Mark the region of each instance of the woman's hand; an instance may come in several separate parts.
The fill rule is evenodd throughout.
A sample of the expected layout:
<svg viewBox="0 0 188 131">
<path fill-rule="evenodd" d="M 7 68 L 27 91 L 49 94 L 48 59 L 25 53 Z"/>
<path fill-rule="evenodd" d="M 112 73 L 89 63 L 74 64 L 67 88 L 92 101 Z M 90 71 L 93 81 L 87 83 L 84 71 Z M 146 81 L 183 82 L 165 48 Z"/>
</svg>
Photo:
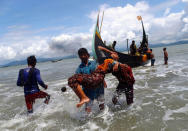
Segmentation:
<svg viewBox="0 0 188 131">
<path fill-rule="evenodd" d="M 117 53 L 113 52 L 112 51 L 111 56 L 114 60 L 118 60 L 119 58 Z"/>
</svg>

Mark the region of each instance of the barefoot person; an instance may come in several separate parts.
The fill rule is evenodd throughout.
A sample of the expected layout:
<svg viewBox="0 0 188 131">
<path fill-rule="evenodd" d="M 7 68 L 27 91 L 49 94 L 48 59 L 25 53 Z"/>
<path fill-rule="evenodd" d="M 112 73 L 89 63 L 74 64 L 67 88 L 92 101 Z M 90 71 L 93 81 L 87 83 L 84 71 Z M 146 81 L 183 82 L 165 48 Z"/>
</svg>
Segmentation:
<svg viewBox="0 0 188 131">
<path fill-rule="evenodd" d="M 135 81 L 133 76 L 131 67 L 125 64 L 122 64 L 116 61 L 117 60 L 119 59 L 118 54 L 114 52 L 102 47 L 99 47 L 99 49 L 103 50 L 109 53 L 113 59 L 105 59 L 103 64 L 99 65 L 98 66 L 94 72 L 90 74 L 76 74 L 69 78 L 68 81 L 68 85 L 72 88 L 76 95 L 80 98 L 80 102 L 77 105 L 77 107 L 79 107 L 83 105 L 85 103 L 89 102 L 89 99 L 85 94 L 82 89 L 80 85 L 85 86 L 85 88 L 91 89 L 98 88 L 98 85 L 102 83 L 104 80 L 105 74 L 110 73 L 111 73 L 119 80 L 119 84 L 117 88 L 114 96 L 112 100 L 114 104 L 116 104 L 118 100 L 117 98 L 121 95 L 122 92 L 126 92 L 125 93 L 127 99 L 127 103 L 129 106 L 132 102 L 133 104 L 133 85 Z"/>
<path fill-rule="evenodd" d="M 117 87 L 113 97 L 112 100 L 112 101 L 115 105 L 118 101 L 119 96 L 123 93 L 125 93 L 127 102 L 127 105 L 129 105 L 133 103 L 133 96 L 134 98 L 133 89 L 133 85 L 135 81 L 132 71 L 131 67 L 126 64 L 121 64 L 123 63 L 116 62 L 116 63 L 113 67 L 113 69 L 109 72 L 112 72 L 112 76 L 113 75 L 118 79 L 119 83 Z M 104 51 L 110 53 L 111 55 L 114 60 L 118 60 L 119 58 L 117 53 L 109 50 L 103 47 L 99 46 L 99 49 Z"/>
<path fill-rule="evenodd" d="M 80 101 L 77 105 L 77 107 L 81 107 L 84 103 L 88 103 L 90 100 L 85 94 L 81 87 L 81 85 L 88 89 L 96 89 L 100 87 L 99 85 L 103 84 L 105 75 L 107 73 L 109 73 L 110 65 L 114 65 L 114 60 L 110 59 L 106 59 L 103 64 L 97 66 L 96 70 L 90 74 L 76 74 L 69 78 L 68 80 L 68 84 L 73 90 L 78 97 L 79 97 Z"/>
<path fill-rule="evenodd" d="M 28 67 L 20 70 L 17 82 L 17 86 L 24 86 L 24 90 L 26 106 L 27 106 L 28 113 L 33 113 L 33 104 L 35 103 L 35 99 L 40 98 L 45 98 L 44 104 L 45 102 L 47 105 L 50 99 L 50 95 L 44 92 L 39 89 L 38 84 L 44 88 L 45 89 L 49 88 L 48 87 L 48 85 L 45 85 L 41 78 L 40 74 L 40 70 L 36 68 L 35 67 L 37 61 L 35 57 L 36 56 L 29 56 L 27 59 Z"/>
<path fill-rule="evenodd" d="M 103 110 L 104 108 L 104 85 L 102 82 L 100 86 L 99 84 L 99 88 L 95 89 L 91 89 L 85 88 L 83 85 L 82 88 L 83 90 L 86 95 L 90 100 L 90 101 L 85 104 L 85 109 L 87 113 L 91 112 L 91 108 L 93 105 L 94 100 L 96 99 L 99 105 L 100 110 Z M 94 61 L 89 60 L 90 55 L 89 54 L 86 48 L 81 48 L 78 50 L 78 54 L 81 61 L 81 63 L 78 67 L 76 71 L 76 74 L 90 74 L 95 71 L 97 65 L 96 61 L 92 60 Z"/>
</svg>

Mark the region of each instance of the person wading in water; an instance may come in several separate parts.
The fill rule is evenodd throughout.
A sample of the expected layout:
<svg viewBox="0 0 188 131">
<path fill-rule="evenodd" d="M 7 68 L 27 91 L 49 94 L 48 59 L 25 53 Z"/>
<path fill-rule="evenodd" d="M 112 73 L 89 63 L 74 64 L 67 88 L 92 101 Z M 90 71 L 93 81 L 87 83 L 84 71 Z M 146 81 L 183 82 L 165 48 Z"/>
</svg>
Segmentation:
<svg viewBox="0 0 188 131">
<path fill-rule="evenodd" d="M 19 73 L 17 82 L 17 86 L 24 86 L 24 90 L 26 106 L 27 106 L 28 113 L 33 113 L 33 104 L 35 103 L 35 99 L 40 98 L 45 98 L 44 104 L 45 103 L 47 105 L 50 99 L 50 95 L 44 92 L 39 89 L 38 84 L 44 88 L 45 89 L 49 88 L 48 87 L 48 85 L 44 84 L 44 83 L 41 78 L 40 74 L 40 70 L 34 67 L 36 66 L 37 61 L 35 57 L 36 56 L 29 56 L 27 59 L 28 67 L 20 70 Z"/>
<path fill-rule="evenodd" d="M 82 88 L 83 90 L 86 95 L 90 100 L 90 101 L 85 104 L 85 109 L 88 113 L 91 112 L 91 108 L 93 105 L 94 99 L 97 99 L 97 101 L 99 105 L 100 110 L 103 110 L 104 108 L 104 85 L 105 85 L 106 88 L 106 84 L 104 80 L 104 84 L 102 83 L 101 84 L 100 86 L 99 84 L 99 88 L 95 89 L 91 89 L 85 88 L 83 85 Z M 90 74 L 95 71 L 97 65 L 96 61 L 92 60 L 94 61 L 89 60 L 90 55 L 89 54 L 86 48 L 81 48 L 78 50 L 78 54 L 81 61 L 81 63 L 78 67 L 76 71 L 76 74 Z"/>
<path fill-rule="evenodd" d="M 168 65 L 168 54 L 165 47 L 164 49 L 163 47 L 164 55 L 164 64 L 167 65 Z"/>
<path fill-rule="evenodd" d="M 134 98 L 133 89 L 133 85 L 135 82 L 135 81 L 132 71 L 131 67 L 126 64 L 121 64 L 123 63 L 116 62 L 115 66 L 114 64 L 113 70 L 111 70 L 112 75 L 113 75 L 118 79 L 119 83 L 117 87 L 115 92 L 114 93 L 114 97 L 113 95 L 112 102 L 115 104 L 117 104 L 119 96 L 123 93 L 125 93 L 127 102 L 127 105 L 129 105 L 133 103 L 133 96 Z M 102 50 L 111 54 L 111 56 L 113 55 L 112 59 L 113 58 L 116 61 L 118 61 L 119 57 L 118 58 L 118 54 L 103 47 L 99 46 L 99 49 Z"/>
</svg>

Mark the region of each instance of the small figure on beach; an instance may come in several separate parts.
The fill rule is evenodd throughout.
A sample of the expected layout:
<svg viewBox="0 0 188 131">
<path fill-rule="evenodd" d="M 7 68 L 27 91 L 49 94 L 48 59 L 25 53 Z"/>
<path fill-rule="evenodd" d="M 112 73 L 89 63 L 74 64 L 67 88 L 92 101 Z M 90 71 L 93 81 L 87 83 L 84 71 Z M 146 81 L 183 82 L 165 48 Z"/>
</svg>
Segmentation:
<svg viewBox="0 0 188 131">
<path fill-rule="evenodd" d="M 29 56 L 27 59 L 27 61 L 28 67 L 20 70 L 19 73 L 17 82 L 17 86 L 23 86 L 24 88 L 25 100 L 27 108 L 28 113 L 33 113 L 33 104 L 35 103 L 35 99 L 40 98 L 45 98 L 44 104 L 48 104 L 50 99 L 50 95 L 45 92 L 41 91 L 39 88 L 38 84 L 44 88 L 46 90 L 48 87 L 49 86 L 45 84 L 41 78 L 40 74 L 40 70 L 36 68 L 35 67 L 37 61 L 35 57 L 36 56 Z"/>
<path fill-rule="evenodd" d="M 163 47 L 164 57 L 164 64 L 167 65 L 168 65 L 168 54 L 165 47 L 164 49 Z"/>
</svg>

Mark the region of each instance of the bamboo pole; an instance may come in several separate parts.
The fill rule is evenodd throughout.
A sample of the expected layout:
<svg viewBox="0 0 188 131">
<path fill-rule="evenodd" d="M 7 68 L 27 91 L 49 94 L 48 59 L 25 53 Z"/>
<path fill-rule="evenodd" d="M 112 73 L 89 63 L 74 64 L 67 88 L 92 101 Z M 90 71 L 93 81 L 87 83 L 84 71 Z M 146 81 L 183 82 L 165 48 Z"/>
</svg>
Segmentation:
<svg viewBox="0 0 188 131">
<path fill-rule="evenodd" d="M 103 12 L 101 23 L 100 29 L 99 33 L 101 33 L 102 23 L 103 23 L 104 11 Z"/>
<path fill-rule="evenodd" d="M 128 38 L 127 41 L 127 47 L 128 53 L 129 55 L 129 51 L 128 42 Z"/>
</svg>

